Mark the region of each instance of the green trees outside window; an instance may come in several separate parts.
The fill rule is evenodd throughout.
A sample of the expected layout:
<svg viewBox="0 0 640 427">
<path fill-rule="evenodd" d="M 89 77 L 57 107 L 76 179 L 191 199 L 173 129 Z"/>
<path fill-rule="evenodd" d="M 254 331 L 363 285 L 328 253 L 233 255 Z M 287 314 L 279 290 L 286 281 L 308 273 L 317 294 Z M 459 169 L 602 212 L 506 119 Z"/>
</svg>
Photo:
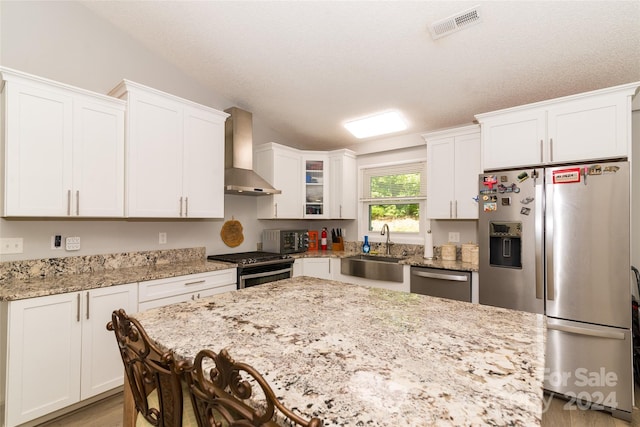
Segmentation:
<svg viewBox="0 0 640 427">
<path fill-rule="evenodd" d="M 372 199 L 382 199 L 380 204 L 369 204 L 369 231 L 380 231 L 384 223 L 389 224 L 390 229 L 395 232 L 408 232 L 415 233 L 419 232 L 419 203 L 396 201 L 392 199 L 408 199 L 420 196 L 421 186 L 421 180 L 420 173 L 406 173 L 371 177 L 370 186 Z M 388 203 L 381 202 L 388 199 Z"/>
</svg>

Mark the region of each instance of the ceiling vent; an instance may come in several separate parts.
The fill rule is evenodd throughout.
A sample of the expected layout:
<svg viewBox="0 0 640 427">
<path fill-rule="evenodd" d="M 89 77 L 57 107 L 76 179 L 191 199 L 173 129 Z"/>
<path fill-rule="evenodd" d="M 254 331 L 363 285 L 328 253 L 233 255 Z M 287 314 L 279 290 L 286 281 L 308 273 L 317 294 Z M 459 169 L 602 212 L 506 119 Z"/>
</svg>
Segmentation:
<svg viewBox="0 0 640 427">
<path fill-rule="evenodd" d="M 473 25 L 480 22 L 481 20 L 480 6 L 479 5 L 469 9 L 433 23 L 429 26 L 429 30 L 433 39 L 437 39 Z"/>
</svg>

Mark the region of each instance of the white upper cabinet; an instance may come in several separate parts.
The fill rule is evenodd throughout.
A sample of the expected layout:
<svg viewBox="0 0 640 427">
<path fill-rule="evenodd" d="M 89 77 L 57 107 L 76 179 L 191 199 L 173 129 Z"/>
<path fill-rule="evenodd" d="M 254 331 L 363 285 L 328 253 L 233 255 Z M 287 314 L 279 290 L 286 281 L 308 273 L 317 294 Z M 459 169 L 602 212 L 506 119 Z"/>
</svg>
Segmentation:
<svg viewBox="0 0 640 427">
<path fill-rule="evenodd" d="M 329 217 L 332 219 L 356 219 L 357 215 L 357 170 L 355 153 L 353 151 L 344 149 L 329 152 L 330 189 L 329 192 L 330 208 Z"/>
<path fill-rule="evenodd" d="M 304 208 L 303 213 L 304 218 L 311 219 L 324 219 L 329 218 L 328 205 L 329 207 L 329 188 L 330 182 L 328 160 L 327 156 L 324 152 L 306 151 L 302 151 L 302 163 L 304 168 L 303 199 Z"/>
<path fill-rule="evenodd" d="M 301 219 L 303 215 L 303 191 L 302 187 L 303 165 L 301 154 L 299 150 L 273 143 L 267 143 L 256 147 L 254 151 L 254 167 L 256 172 L 276 189 L 281 191 L 281 194 L 262 196 L 258 196 L 257 207 L 258 219 Z"/>
<path fill-rule="evenodd" d="M 153 218 L 222 218 L 224 214 L 224 123 L 228 114 L 124 79 L 110 94 L 127 100 L 127 189 L 126 196 L 127 216 Z"/>
<path fill-rule="evenodd" d="M 75 193 L 71 195 L 75 205 L 70 209 L 77 215 L 84 217 L 122 217 L 124 213 L 124 106 L 114 107 L 104 103 L 97 103 L 91 99 L 86 98 L 74 101 L 74 109 L 75 117 L 79 119 L 74 121 L 73 170 L 73 186 Z"/>
<path fill-rule="evenodd" d="M 632 98 L 640 82 L 629 84 L 489 113 L 475 115 L 482 127 L 482 165 L 484 170 L 491 170 L 526 166 L 629 157 L 631 142 L 631 104 Z"/>
<path fill-rule="evenodd" d="M 9 69 L 0 68 L 4 82 L 3 92 L 4 114 L 3 148 L 4 152 L 4 216 L 73 217 L 124 217 L 124 102 L 111 97 L 94 93 Z"/>
<path fill-rule="evenodd" d="M 357 198 L 356 185 L 356 164 L 355 155 L 351 150 L 319 151 L 300 150 L 274 143 L 266 143 L 254 148 L 254 167 L 256 172 L 282 193 L 277 195 L 262 196 L 258 197 L 258 219 L 355 219 Z"/>
<path fill-rule="evenodd" d="M 226 117 L 226 112 L 224 117 L 200 109 L 185 107 L 184 112 L 183 190 L 183 194 L 188 198 L 185 202 L 185 216 L 190 217 L 204 218 L 209 217 L 224 218 L 224 124 Z"/>
<path fill-rule="evenodd" d="M 478 176 L 480 172 L 480 133 L 479 126 L 475 125 L 435 132 L 422 135 L 427 144 L 427 218 L 434 219 L 478 219 L 478 205 L 475 199 L 478 193 L 477 186 Z"/>
</svg>

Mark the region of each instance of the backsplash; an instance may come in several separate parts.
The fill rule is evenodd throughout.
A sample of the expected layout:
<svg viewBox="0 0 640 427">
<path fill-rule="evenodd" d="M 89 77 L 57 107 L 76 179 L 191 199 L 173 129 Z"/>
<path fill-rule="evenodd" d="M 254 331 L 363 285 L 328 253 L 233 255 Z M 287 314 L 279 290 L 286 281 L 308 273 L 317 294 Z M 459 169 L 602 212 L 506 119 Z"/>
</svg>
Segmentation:
<svg viewBox="0 0 640 427">
<path fill-rule="evenodd" d="M 61 275 L 98 272 L 123 268 L 162 265 L 173 263 L 196 261 L 206 259 L 206 247 L 136 252 L 56 258 L 2 262 L 0 266 L 0 281 L 8 279 L 15 279 L 24 280 L 38 277 L 42 278 Z"/>
<path fill-rule="evenodd" d="M 402 244 L 391 244 L 390 254 L 394 256 L 406 256 L 424 254 L 424 245 Z M 344 250 L 350 252 L 362 252 L 363 241 L 358 241 L 356 242 L 352 241 L 350 242 L 344 242 Z M 379 242 L 370 242 L 370 253 L 386 254 L 386 244 Z M 438 260 L 441 256 L 441 246 L 434 246 L 434 258 Z M 461 253 L 461 246 L 456 246 L 456 259 L 459 260 L 462 258 Z"/>
</svg>

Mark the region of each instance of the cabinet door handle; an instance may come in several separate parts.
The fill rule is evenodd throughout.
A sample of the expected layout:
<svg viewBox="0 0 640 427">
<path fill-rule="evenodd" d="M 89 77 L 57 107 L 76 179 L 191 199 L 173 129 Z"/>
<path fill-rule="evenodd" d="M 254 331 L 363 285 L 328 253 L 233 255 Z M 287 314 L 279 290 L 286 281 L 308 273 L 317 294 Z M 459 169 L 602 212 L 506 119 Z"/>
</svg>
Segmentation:
<svg viewBox="0 0 640 427">
<path fill-rule="evenodd" d="M 89 292 L 87 292 L 86 295 L 86 319 L 88 320 L 90 317 L 90 305 Z"/>
<path fill-rule="evenodd" d="M 553 162 L 553 140 L 554 139 L 550 138 L 550 161 Z"/>
<path fill-rule="evenodd" d="M 183 215 L 183 197 L 180 197 L 179 201 L 180 207 L 180 211 L 179 216 L 182 217 Z"/>
<path fill-rule="evenodd" d="M 188 197 L 185 197 L 185 217 L 188 217 Z"/>
<path fill-rule="evenodd" d="M 195 295 L 191 295 L 191 299 L 194 300 L 195 300 Z"/>
<path fill-rule="evenodd" d="M 452 202 L 450 199 L 450 212 L 449 214 L 451 219 L 452 217 Z"/>
<path fill-rule="evenodd" d="M 68 190 L 67 199 L 67 215 L 70 216 L 71 214 L 71 190 Z"/>
<path fill-rule="evenodd" d="M 340 205 L 339 210 L 339 217 L 342 218 L 342 205 Z"/>
<path fill-rule="evenodd" d="M 77 322 L 80 322 L 80 295 L 78 292 L 77 297 L 77 313 L 76 318 Z"/>
<path fill-rule="evenodd" d="M 76 193 L 76 215 L 79 216 L 79 190 L 77 190 Z"/>
<path fill-rule="evenodd" d="M 543 155 L 543 141 L 541 138 L 540 143 L 540 162 L 542 163 L 544 162 Z"/>
<path fill-rule="evenodd" d="M 455 200 L 454 203 L 454 216 L 455 214 L 454 218 L 457 218 L 457 200 Z"/>
<path fill-rule="evenodd" d="M 185 283 L 185 287 L 186 286 L 192 285 L 205 283 L 205 279 L 201 280 L 190 282 Z"/>
<path fill-rule="evenodd" d="M 274 205 L 274 217 L 277 218 L 278 216 L 278 205 L 276 202 Z"/>
</svg>

